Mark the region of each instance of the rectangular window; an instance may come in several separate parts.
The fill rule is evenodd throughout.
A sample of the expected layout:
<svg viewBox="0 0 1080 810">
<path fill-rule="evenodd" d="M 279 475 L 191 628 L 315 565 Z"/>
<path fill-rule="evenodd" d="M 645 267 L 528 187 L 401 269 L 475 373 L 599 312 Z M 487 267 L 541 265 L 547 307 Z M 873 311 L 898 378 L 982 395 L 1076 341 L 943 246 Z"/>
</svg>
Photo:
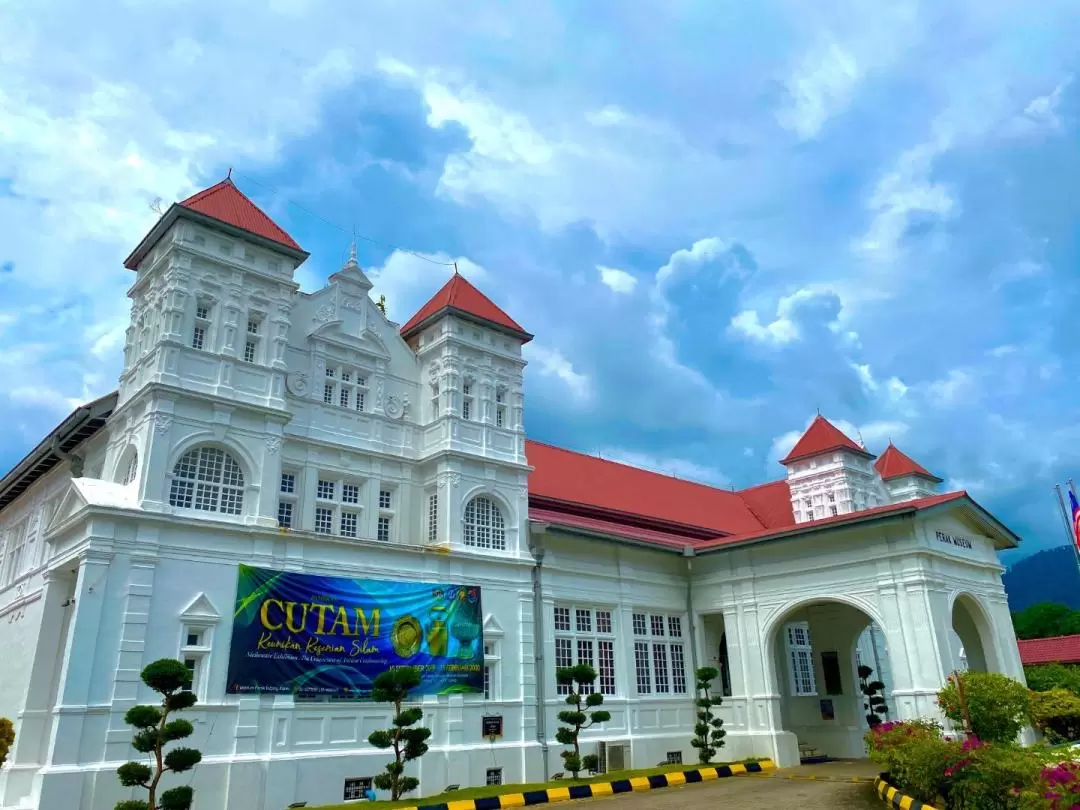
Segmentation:
<svg viewBox="0 0 1080 810">
<path fill-rule="evenodd" d="M 336 374 L 335 368 L 330 367 L 326 367 L 325 372 L 325 376 L 328 378 L 334 378 Z"/>
<path fill-rule="evenodd" d="M 293 525 L 293 503 L 285 501 L 279 501 L 278 510 L 278 526 L 284 528 L 291 528 Z"/>
<path fill-rule="evenodd" d="M 360 777 L 356 778 L 345 778 L 344 785 L 343 800 L 350 801 L 364 799 L 368 791 L 372 789 L 373 781 L 371 777 Z"/>
<path fill-rule="evenodd" d="M 389 542 L 391 535 L 391 524 L 392 518 L 388 516 L 381 516 L 378 518 L 377 529 L 377 539 L 380 541 Z"/>
<path fill-rule="evenodd" d="M 491 700 L 491 666 L 485 665 L 483 673 L 483 692 L 484 700 Z"/>
<path fill-rule="evenodd" d="M 637 690 L 639 695 L 651 693 L 651 672 L 649 658 L 649 646 L 647 642 L 634 642 L 635 666 L 635 670 Z"/>
<path fill-rule="evenodd" d="M 379 496 L 379 508 L 388 510 L 392 508 L 392 494 L 391 490 L 384 489 L 380 489 Z"/>
<path fill-rule="evenodd" d="M 816 696 L 817 692 L 812 653 L 812 646 L 809 631 L 808 623 L 804 622 L 787 624 L 786 629 L 790 676 L 792 687 L 792 691 L 795 696 Z"/>
<path fill-rule="evenodd" d="M 326 508 L 320 507 L 315 509 L 315 532 L 322 534 L 331 534 L 333 523 L 333 510 Z"/>
<path fill-rule="evenodd" d="M 281 480 L 280 493 L 291 494 L 295 493 L 295 474 L 289 473 L 282 473 Z"/>
<path fill-rule="evenodd" d="M 258 335 L 260 328 L 260 321 L 253 319 L 249 319 L 247 325 L 247 333 L 254 335 Z"/>
<path fill-rule="evenodd" d="M 495 396 L 496 408 L 495 415 L 496 427 L 503 427 L 505 422 L 505 415 L 506 411 L 505 406 L 505 390 L 497 389 Z"/>
<path fill-rule="evenodd" d="M 356 391 L 355 406 L 357 411 L 361 412 L 365 411 L 365 392 L 358 390 Z"/>
<path fill-rule="evenodd" d="M 431 492 L 428 497 L 427 532 L 428 538 L 428 542 L 436 542 L 438 535 L 438 492 Z"/>
<path fill-rule="evenodd" d="M 342 511 L 340 521 L 340 532 L 341 536 L 352 538 L 357 537 L 358 521 L 358 514 L 354 512 Z"/>
<path fill-rule="evenodd" d="M 196 309 L 196 318 L 202 320 L 207 320 L 209 317 L 209 306 L 206 304 L 197 304 Z"/>
<path fill-rule="evenodd" d="M 462 415 L 465 420 L 471 420 L 471 400 L 465 399 L 463 402 Z"/>
<path fill-rule="evenodd" d="M 323 402 L 326 404 L 333 404 L 334 398 L 334 385 L 330 383 L 326 383 L 324 386 Z"/>
<path fill-rule="evenodd" d="M 345 483 L 342 486 L 342 503 L 356 504 L 359 503 L 360 495 L 360 485 Z"/>
<path fill-rule="evenodd" d="M 496 767 L 486 769 L 486 785 L 489 786 L 502 785 L 503 783 L 502 767 Z"/>
<path fill-rule="evenodd" d="M 564 605 L 554 606 L 555 651 L 555 670 L 577 664 L 588 664 L 596 669 L 598 677 L 595 686 L 602 695 L 617 695 L 614 627 L 612 611 L 605 609 L 597 609 Z M 571 686 L 557 684 L 557 694 L 566 695 L 570 693 Z"/>
<path fill-rule="evenodd" d="M 334 500 L 336 487 L 335 482 L 321 479 L 317 482 L 317 496 L 319 499 L 330 500 Z"/>
<path fill-rule="evenodd" d="M 688 680 L 686 668 L 686 656 L 683 639 L 682 617 L 677 615 L 634 613 L 632 617 L 634 635 L 642 639 L 635 642 L 635 671 L 639 694 L 671 694 L 684 695 L 688 693 Z"/>
<path fill-rule="evenodd" d="M 245 362 L 254 363 L 256 358 L 257 342 L 248 340 L 245 345 L 244 356 Z"/>
<path fill-rule="evenodd" d="M 199 350 L 204 349 L 205 335 L 205 329 L 200 326 L 196 326 L 193 331 L 192 342 L 192 348 Z"/>
<path fill-rule="evenodd" d="M 344 408 L 349 408 L 351 403 L 351 392 L 349 388 L 342 387 L 339 393 L 339 405 Z"/>
<path fill-rule="evenodd" d="M 210 630 L 203 627 L 184 626 L 182 630 L 181 638 L 182 642 L 179 653 L 179 658 L 184 664 L 191 676 L 190 688 L 201 701 L 206 699 L 205 691 L 206 673 L 210 651 Z"/>
</svg>

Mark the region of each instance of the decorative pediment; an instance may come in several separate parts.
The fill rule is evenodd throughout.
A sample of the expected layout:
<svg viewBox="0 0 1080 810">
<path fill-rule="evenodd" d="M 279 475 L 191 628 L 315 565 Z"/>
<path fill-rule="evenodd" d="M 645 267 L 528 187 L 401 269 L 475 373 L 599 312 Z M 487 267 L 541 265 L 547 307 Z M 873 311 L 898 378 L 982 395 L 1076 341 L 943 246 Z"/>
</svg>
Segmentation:
<svg viewBox="0 0 1080 810">
<path fill-rule="evenodd" d="M 493 614 L 487 614 L 484 620 L 483 633 L 485 637 L 499 637 L 504 635 L 504 631 L 503 629 Z"/>
<path fill-rule="evenodd" d="M 42 532 L 46 537 L 55 529 L 63 525 L 75 516 L 89 505 L 79 488 L 71 484 L 62 497 L 58 506 Z"/>
<path fill-rule="evenodd" d="M 358 335 L 348 334 L 342 327 L 342 321 L 334 320 L 321 324 L 309 333 L 310 338 L 315 338 L 329 345 L 384 360 L 389 362 L 390 354 L 385 344 L 376 332 L 366 329 Z"/>
<path fill-rule="evenodd" d="M 205 593 L 199 593 L 180 614 L 180 619 L 185 622 L 197 624 L 211 624 L 220 621 L 220 614 Z"/>
</svg>

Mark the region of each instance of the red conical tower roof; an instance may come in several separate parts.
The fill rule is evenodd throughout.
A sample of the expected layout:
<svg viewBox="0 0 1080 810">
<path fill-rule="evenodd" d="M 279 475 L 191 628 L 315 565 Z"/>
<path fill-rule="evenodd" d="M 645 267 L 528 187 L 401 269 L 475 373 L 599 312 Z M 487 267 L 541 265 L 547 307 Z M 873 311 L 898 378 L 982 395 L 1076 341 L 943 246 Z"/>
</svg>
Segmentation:
<svg viewBox="0 0 1080 810">
<path fill-rule="evenodd" d="M 307 258 L 308 254 L 297 242 L 237 188 L 230 177 L 171 206 L 124 262 L 125 267 L 133 271 L 178 217 L 185 216 L 211 224 L 223 226 L 227 230 L 263 243 L 301 261 Z"/>
<path fill-rule="evenodd" d="M 401 336 L 407 339 L 425 326 L 434 319 L 444 314 L 452 313 L 511 334 L 524 342 L 530 341 L 533 337 L 515 321 L 460 274 L 456 272 L 447 282 L 400 330 Z"/>
<path fill-rule="evenodd" d="M 917 475 L 938 483 L 942 482 L 942 479 L 934 475 L 901 451 L 890 441 L 884 453 L 876 460 L 874 467 L 884 481 L 907 475 Z"/>
<path fill-rule="evenodd" d="M 183 207 L 294 250 L 302 250 L 299 244 L 235 186 L 230 177 L 178 203 Z"/>
<path fill-rule="evenodd" d="M 822 416 L 818 414 L 805 432 L 785 458 L 780 463 L 787 464 L 835 450 L 846 450 L 873 459 L 873 455 L 861 447 Z"/>
</svg>

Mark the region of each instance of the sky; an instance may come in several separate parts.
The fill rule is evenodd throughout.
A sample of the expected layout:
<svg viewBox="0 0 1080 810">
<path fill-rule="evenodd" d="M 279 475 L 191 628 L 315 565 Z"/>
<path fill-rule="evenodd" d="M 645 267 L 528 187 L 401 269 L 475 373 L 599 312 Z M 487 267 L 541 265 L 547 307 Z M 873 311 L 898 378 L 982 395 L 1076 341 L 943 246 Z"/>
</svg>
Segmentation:
<svg viewBox="0 0 1080 810">
<path fill-rule="evenodd" d="M 963 488 L 1025 538 L 1022 554 L 1065 542 L 1051 484 L 1080 474 L 1080 272 L 1080 61 L 1074 0 L 837 1 L 597 0 L 534 2 L 261 0 L 257 2 L 2 0 L 0 9 L 0 404 L 0 469 L 9 469 L 76 405 L 113 389 L 120 369 L 132 278 L 121 262 L 166 207 L 227 174 L 312 254 L 296 275 L 305 290 L 318 289 L 348 255 L 351 234 L 391 318 L 402 323 L 447 279 L 449 260 L 537 338 L 526 347 L 526 427 L 530 437 L 726 487 L 744 487 L 783 476 L 778 462 L 818 411 L 879 454 L 890 439 L 954 488 Z"/>
</svg>

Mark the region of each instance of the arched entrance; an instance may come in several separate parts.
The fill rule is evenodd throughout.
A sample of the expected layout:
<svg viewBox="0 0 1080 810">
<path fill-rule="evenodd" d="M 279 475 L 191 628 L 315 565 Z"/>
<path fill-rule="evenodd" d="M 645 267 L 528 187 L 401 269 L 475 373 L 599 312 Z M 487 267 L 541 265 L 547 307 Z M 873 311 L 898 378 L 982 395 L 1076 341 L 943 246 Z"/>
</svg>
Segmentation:
<svg viewBox="0 0 1080 810">
<path fill-rule="evenodd" d="M 958 594 L 954 601 L 951 612 L 953 669 L 967 669 L 978 672 L 998 671 L 996 658 L 994 654 L 993 636 L 987 616 L 976 599 L 968 593 Z"/>
<path fill-rule="evenodd" d="M 771 623 L 767 637 L 773 687 L 778 698 L 780 724 L 784 732 L 795 736 L 802 762 L 865 757 L 864 736 L 868 727 L 858 671 L 859 662 L 876 671 L 868 679 L 885 681 L 887 699 L 891 691 L 889 653 L 880 623 L 856 603 L 837 599 L 818 599 L 789 607 Z"/>
</svg>

